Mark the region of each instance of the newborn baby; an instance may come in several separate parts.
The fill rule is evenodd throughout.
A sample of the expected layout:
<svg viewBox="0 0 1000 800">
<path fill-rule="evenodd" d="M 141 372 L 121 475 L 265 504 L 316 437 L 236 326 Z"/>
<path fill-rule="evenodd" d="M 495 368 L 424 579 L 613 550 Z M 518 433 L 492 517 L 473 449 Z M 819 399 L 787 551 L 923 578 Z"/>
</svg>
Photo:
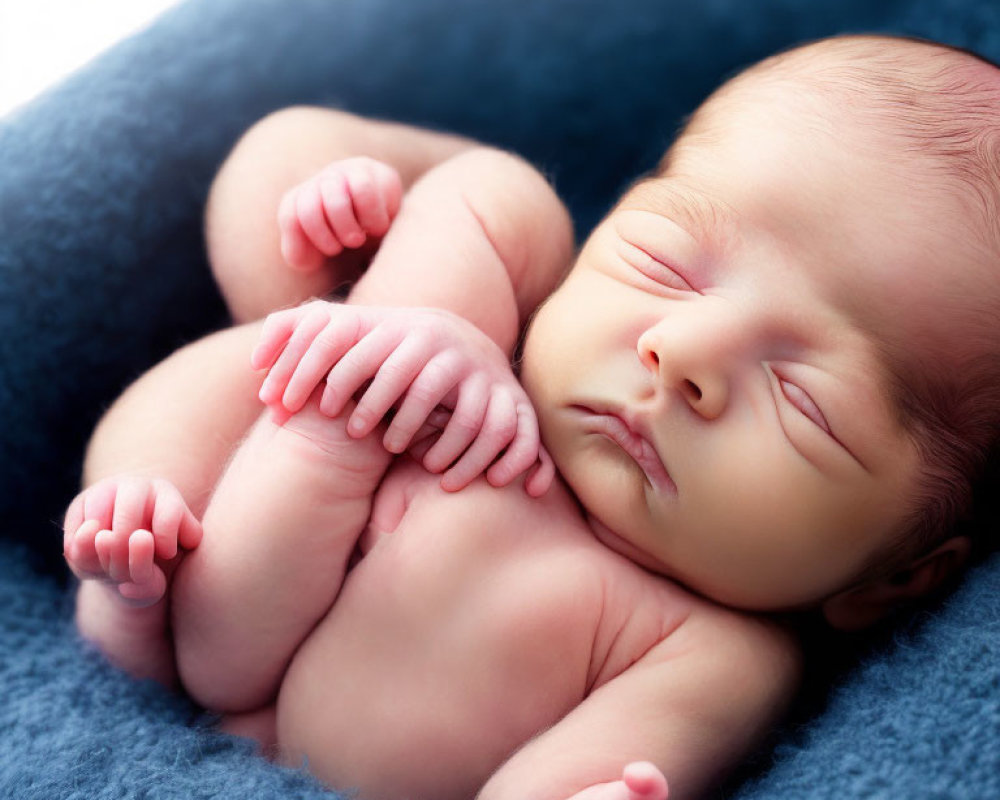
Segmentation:
<svg viewBox="0 0 1000 800">
<path fill-rule="evenodd" d="M 236 148 L 214 188 L 207 223 L 213 265 L 235 315 L 243 320 L 331 288 L 372 258 L 344 305 L 318 301 L 213 335 L 175 354 L 132 386 L 101 423 L 88 454 L 84 490 L 67 511 L 65 554 L 82 581 L 78 603 L 79 629 L 129 671 L 179 683 L 235 732 L 251 734 L 335 788 L 359 788 L 361 798 L 494 798 L 638 800 L 703 796 L 752 748 L 786 708 L 802 674 L 796 637 L 779 622 L 784 612 L 815 611 L 838 629 L 860 628 L 940 586 L 964 564 L 971 542 L 951 531 L 997 434 L 997 289 L 1000 71 L 973 56 L 938 45 L 877 37 L 848 37 L 811 44 L 764 61 L 729 81 L 698 109 L 655 173 L 635 184 L 591 235 L 560 284 L 571 237 L 565 212 L 541 177 L 518 159 L 439 134 L 301 108 L 266 120 Z M 331 140 L 378 158 L 328 163 Z M 530 320 L 519 365 L 522 390 L 507 367 L 524 320 Z M 280 195 L 280 236 L 259 222 L 277 208 Z M 258 421 L 258 395 L 272 407 Z"/>
</svg>

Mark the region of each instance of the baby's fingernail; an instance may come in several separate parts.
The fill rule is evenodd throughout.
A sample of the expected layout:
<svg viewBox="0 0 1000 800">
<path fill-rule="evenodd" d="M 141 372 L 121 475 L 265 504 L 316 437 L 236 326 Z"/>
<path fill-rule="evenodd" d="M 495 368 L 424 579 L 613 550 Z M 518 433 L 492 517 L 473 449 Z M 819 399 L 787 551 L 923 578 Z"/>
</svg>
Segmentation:
<svg viewBox="0 0 1000 800">
<path fill-rule="evenodd" d="M 403 449 L 402 437 L 397 434 L 387 433 L 383 440 L 383 444 L 386 450 L 395 453 L 400 453 Z"/>
</svg>

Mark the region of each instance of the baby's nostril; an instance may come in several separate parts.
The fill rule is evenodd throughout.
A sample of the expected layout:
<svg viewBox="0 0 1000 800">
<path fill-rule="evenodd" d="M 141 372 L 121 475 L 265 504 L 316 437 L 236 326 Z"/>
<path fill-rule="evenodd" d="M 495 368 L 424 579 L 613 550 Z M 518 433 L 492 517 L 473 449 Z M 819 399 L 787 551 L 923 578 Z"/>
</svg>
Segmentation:
<svg viewBox="0 0 1000 800">
<path fill-rule="evenodd" d="M 689 379 L 685 379 L 684 384 L 685 389 L 692 397 L 696 401 L 702 399 L 702 392 L 696 384 Z"/>
</svg>

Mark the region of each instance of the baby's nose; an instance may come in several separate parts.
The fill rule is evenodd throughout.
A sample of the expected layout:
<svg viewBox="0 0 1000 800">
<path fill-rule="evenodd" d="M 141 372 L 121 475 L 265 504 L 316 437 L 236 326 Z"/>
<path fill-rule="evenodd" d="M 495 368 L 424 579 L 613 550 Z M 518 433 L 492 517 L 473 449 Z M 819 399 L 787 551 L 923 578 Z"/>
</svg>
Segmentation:
<svg viewBox="0 0 1000 800">
<path fill-rule="evenodd" d="M 645 367 L 656 377 L 664 388 L 678 392 L 693 410 L 706 419 L 715 419 L 724 412 L 728 404 L 732 387 L 732 377 L 740 362 L 749 349 L 749 332 L 741 331 L 739 321 L 733 316 L 709 318 L 694 311 L 665 318 L 650 327 L 640 335 L 637 345 L 638 357 Z"/>
</svg>

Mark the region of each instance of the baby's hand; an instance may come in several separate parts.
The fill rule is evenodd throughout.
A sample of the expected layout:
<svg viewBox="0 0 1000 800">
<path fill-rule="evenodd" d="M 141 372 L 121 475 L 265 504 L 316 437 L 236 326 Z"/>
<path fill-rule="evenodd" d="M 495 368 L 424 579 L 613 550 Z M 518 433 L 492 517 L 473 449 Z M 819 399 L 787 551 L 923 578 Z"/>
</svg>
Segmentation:
<svg viewBox="0 0 1000 800">
<path fill-rule="evenodd" d="M 370 380 L 348 422 L 348 434 L 359 438 L 371 432 L 392 408 L 396 409 L 383 440 L 385 448 L 397 454 L 411 448 L 430 472 L 444 472 L 441 484 L 447 492 L 462 489 L 484 470 L 491 485 L 503 486 L 533 467 L 525 485 L 532 497 L 544 494 L 555 475 L 551 460 L 541 444 L 533 407 L 500 348 L 471 322 L 449 312 L 433 309 L 364 307 L 318 301 L 269 315 L 251 360 L 254 369 L 270 369 L 259 393 L 263 403 L 294 413 L 301 409 L 315 388 L 326 378 L 319 409 L 334 418 L 358 390 Z M 442 431 L 429 450 L 421 439 L 428 422 Z M 450 412 L 445 422 L 435 424 L 435 410 L 442 406 Z"/>
<path fill-rule="evenodd" d="M 662 773 L 656 766 L 648 762 L 633 762 L 625 767 L 621 780 L 592 786 L 573 795 L 569 800 L 667 800 L 668 794 L 667 782 Z"/>
<path fill-rule="evenodd" d="M 140 606 L 151 605 L 163 597 L 166 590 L 166 576 L 158 561 L 165 562 L 176 558 L 179 547 L 190 550 L 198 545 L 202 537 L 202 528 L 177 489 L 167 480 L 136 477 L 121 477 L 102 480 L 81 492 L 70 504 L 64 521 L 64 554 L 70 568 L 81 580 L 98 579 L 114 585 L 119 595 L 130 604 Z"/>
<path fill-rule="evenodd" d="M 317 269 L 329 258 L 336 256 L 346 249 L 359 249 L 371 237 L 377 238 L 385 235 L 401 204 L 402 186 L 399 174 L 393 167 L 362 155 L 333 162 L 311 178 L 287 192 L 280 203 L 278 213 L 282 256 L 291 267 L 308 271 Z"/>
</svg>

